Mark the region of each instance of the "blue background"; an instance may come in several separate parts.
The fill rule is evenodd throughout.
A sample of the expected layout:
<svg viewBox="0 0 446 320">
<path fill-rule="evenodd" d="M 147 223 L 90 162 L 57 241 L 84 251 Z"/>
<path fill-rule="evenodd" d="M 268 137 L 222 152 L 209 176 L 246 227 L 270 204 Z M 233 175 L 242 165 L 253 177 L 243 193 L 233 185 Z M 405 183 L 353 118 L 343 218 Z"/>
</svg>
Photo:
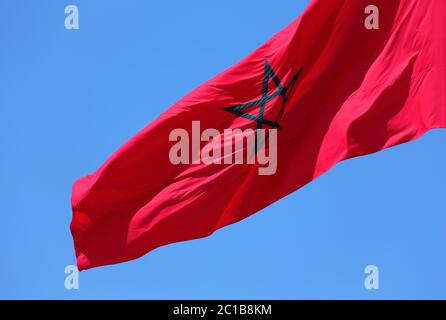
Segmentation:
<svg viewBox="0 0 446 320">
<path fill-rule="evenodd" d="M 446 231 L 445 183 L 446 179 L 446 131 L 433 131 L 417 141 L 372 155 L 341 163 L 318 180 L 242 222 L 220 230 L 210 237 L 163 247 L 138 260 L 118 265 L 99 268 L 80 273 L 80 290 L 69 291 L 64 288 L 64 267 L 75 262 L 72 240 L 69 230 L 71 185 L 76 179 L 93 171 L 124 142 L 177 100 L 205 81 L 244 57 L 288 24 L 302 12 L 308 1 L 282 0 L 275 1 L 255 0 L 124 1 L 0 0 L 0 218 L 0 298 L 154 298 L 158 299 L 179 298 L 356 298 L 360 299 L 417 298 L 446 298 Z M 364 288 L 364 267 L 371 263 L 380 267 L 380 290 L 370 292 Z M 64 7 L 74 3 L 80 8 L 80 31 L 69 31 L 64 28 Z"/>
</svg>

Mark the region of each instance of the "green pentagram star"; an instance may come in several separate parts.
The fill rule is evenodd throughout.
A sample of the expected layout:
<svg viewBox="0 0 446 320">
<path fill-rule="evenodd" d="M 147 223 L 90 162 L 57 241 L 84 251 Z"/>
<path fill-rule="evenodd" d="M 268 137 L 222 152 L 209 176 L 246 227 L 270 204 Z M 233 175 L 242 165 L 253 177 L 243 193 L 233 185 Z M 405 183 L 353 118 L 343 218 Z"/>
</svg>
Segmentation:
<svg viewBox="0 0 446 320">
<path fill-rule="evenodd" d="M 287 86 L 283 86 L 280 80 L 273 70 L 268 61 L 265 60 L 262 96 L 260 99 L 254 100 L 243 104 L 225 108 L 223 109 L 245 119 L 251 120 L 257 123 L 257 129 L 262 129 L 264 125 L 268 126 L 272 128 L 281 129 L 279 121 L 283 114 L 288 96 L 288 93 L 291 91 L 302 72 L 302 68 L 295 74 L 293 78 Z M 267 102 L 277 97 L 277 96 L 281 96 L 283 100 L 280 111 L 275 120 L 269 120 L 264 118 L 265 109 Z M 256 116 L 243 111 L 250 108 L 258 105 L 260 106 L 259 111 L 257 116 Z M 271 78 L 277 87 L 277 90 L 268 95 L 269 87 L 269 81 Z"/>
</svg>

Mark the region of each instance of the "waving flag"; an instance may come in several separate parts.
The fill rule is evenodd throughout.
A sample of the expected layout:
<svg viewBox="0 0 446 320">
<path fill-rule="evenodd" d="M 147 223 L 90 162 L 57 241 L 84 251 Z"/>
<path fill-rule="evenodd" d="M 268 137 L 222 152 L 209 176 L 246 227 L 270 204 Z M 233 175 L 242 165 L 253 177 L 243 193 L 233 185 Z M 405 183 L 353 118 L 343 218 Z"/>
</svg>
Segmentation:
<svg viewBox="0 0 446 320">
<path fill-rule="evenodd" d="M 416 139 L 430 129 L 446 126 L 446 0 L 374 0 L 372 9 L 369 0 L 316 0 L 311 2 L 304 14 L 243 60 L 196 89 L 157 118 L 110 157 L 96 172 L 79 180 L 74 184 L 72 198 L 73 217 L 71 225 L 79 270 L 135 259 L 162 245 L 208 236 L 216 230 L 245 218 L 312 181 L 342 160 L 371 153 Z"/>
</svg>

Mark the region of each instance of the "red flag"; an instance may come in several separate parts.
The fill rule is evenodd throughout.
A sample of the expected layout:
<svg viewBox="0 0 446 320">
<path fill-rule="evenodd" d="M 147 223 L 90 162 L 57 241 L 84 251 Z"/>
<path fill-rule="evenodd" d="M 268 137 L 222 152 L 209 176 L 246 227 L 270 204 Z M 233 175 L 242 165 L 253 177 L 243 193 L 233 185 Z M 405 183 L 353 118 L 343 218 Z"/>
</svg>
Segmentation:
<svg viewBox="0 0 446 320">
<path fill-rule="evenodd" d="M 74 183 L 72 199 L 73 215 L 71 226 L 79 270 L 135 259 L 156 248 L 170 243 L 208 236 L 217 229 L 245 218 L 310 182 L 342 160 L 371 153 L 418 138 L 429 129 L 446 127 L 446 21 L 446 0 L 374 0 L 375 7 L 368 7 L 370 0 L 314 0 L 303 15 L 242 61 L 196 89 L 165 112 L 124 145 L 94 173 Z M 249 144 L 249 136 L 237 142 L 244 134 L 236 130 L 254 130 L 256 144 Z M 227 136 L 226 129 L 234 129 L 236 134 Z M 270 163 L 261 160 L 261 155 L 270 157 Z M 240 157 L 239 150 L 247 153 Z"/>
</svg>

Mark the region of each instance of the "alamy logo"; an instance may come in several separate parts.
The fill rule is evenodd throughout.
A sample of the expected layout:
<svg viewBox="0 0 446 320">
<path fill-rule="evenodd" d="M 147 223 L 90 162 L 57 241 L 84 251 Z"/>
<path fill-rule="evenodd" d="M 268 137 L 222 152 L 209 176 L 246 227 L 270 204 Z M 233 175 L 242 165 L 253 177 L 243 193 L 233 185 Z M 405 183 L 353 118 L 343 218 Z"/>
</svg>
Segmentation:
<svg viewBox="0 0 446 320">
<path fill-rule="evenodd" d="M 231 113 L 240 118 L 252 121 L 256 127 L 243 130 L 239 128 L 227 128 L 222 132 L 213 128 L 208 128 L 201 132 L 201 121 L 192 121 L 191 128 L 191 138 L 188 130 L 181 128 L 175 129 L 170 132 L 169 141 L 177 143 L 171 147 L 169 154 L 170 162 L 175 165 L 184 164 L 259 164 L 258 171 L 259 175 L 273 175 L 277 169 L 277 131 L 281 129 L 280 121 L 283 116 L 287 100 L 302 72 L 302 68 L 296 72 L 288 84 L 284 85 L 274 71 L 269 62 L 265 61 L 261 96 L 257 99 L 238 105 L 223 108 L 222 110 Z M 276 86 L 275 90 L 270 90 L 270 82 Z M 271 118 L 266 118 L 267 112 Z M 204 147 L 200 146 L 205 143 Z"/>
<path fill-rule="evenodd" d="M 64 282 L 65 289 L 70 290 L 78 290 L 79 288 L 79 272 L 77 266 L 73 265 L 67 265 L 65 268 L 65 274 L 67 275 Z"/>
<path fill-rule="evenodd" d="M 370 290 L 378 290 L 379 288 L 379 268 L 375 265 L 369 265 L 365 267 L 364 272 L 367 275 L 364 281 L 364 283 L 365 289 Z"/>
<path fill-rule="evenodd" d="M 79 10 L 77 6 L 75 5 L 69 5 L 65 7 L 65 15 L 66 13 L 65 21 L 64 25 L 67 30 L 78 30 L 79 28 Z"/>
<path fill-rule="evenodd" d="M 367 30 L 379 30 L 379 9 L 377 6 L 373 5 L 369 5 L 365 8 L 364 13 L 368 15 L 364 21 L 364 25 Z"/>
</svg>

